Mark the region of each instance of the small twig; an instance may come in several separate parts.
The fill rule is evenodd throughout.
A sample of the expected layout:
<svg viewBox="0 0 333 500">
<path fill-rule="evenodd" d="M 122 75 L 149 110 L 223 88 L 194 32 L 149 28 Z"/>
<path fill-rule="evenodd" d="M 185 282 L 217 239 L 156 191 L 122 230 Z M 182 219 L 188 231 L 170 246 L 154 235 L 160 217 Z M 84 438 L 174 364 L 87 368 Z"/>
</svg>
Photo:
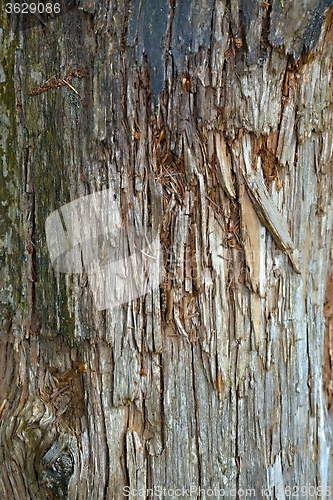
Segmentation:
<svg viewBox="0 0 333 500">
<path fill-rule="evenodd" d="M 206 195 L 205 196 L 218 210 L 219 208 L 219 207 L 211 198 Z"/>
<path fill-rule="evenodd" d="M 76 89 L 68 82 L 64 79 L 63 78 L 63 82 L 70 88 L 80 97 L 80 96 Z"/>
<path fill-rule="evenodd" d="M 43 84 L 39 86 L 32 89 L 29 93 L 29 95 L 37 95 L 42 93 L 50 89 L 57 88 L 62 86 L 67 85 L 74 91 L 78 94 L 76 90 L 70 84 L 73 78 L 82 78 L 86 75 L 83 70 L 77 68 L 68 72 L 64 78 L 54 79 L 54 77 L 48 80 Z"/>
<path fill-rule="evenodd" d="M 54 402 L 60 394 L 64 392 L 69 389 L 70 389 L 71 386 L 70 385 L 66 385 L 66 386 L 62 388 L 57 391 L 56 392 L 52 398 L 51 400 L 51 404 L 55 403 Z"/>
</svg>

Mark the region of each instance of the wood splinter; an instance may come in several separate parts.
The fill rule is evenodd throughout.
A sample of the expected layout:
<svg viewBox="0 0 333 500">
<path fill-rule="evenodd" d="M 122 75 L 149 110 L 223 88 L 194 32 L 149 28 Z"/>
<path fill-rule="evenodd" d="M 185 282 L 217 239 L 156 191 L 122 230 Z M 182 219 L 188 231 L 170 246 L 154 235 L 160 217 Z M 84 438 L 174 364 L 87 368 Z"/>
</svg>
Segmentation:
<svg viewBox="0 0 333 500">
<path fill-rule="evenodd" d="M 245 173 L 242 169 L 243 176 L 248 193 L 258 216 L 261 222 L 269 231 L 279 248 L 289 257 L 292 267 L 296 273 L 301 274 L 300 263 L 296 253 L 295 246 L 289 234 L 287 224 L 271 199 L 262 179 L 258 173 L 254 171 Z"/>
</svg>

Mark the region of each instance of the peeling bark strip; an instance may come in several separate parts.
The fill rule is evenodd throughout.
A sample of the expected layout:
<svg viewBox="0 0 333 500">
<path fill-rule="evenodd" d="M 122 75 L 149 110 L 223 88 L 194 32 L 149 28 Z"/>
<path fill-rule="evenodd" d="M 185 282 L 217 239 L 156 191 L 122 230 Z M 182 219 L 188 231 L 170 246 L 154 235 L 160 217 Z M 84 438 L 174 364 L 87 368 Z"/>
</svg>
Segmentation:
<svg viewBox="0 0 333 500">
<path fill-rule="evenodd" d="M 223 490 L 227 499 L 241 497 L 240 490 L 254 489 L 257 498 L 265 491 L 287 498 L 287 486 L 310 494 L 333 486 L 331 430 L 322 391 L 325 286 L 328 275 L 332 225 L 333 105 L 332 101 L 333 9 L 331 1 L 172 0 L 168 2 L 145 0 L 80 0 L 78 7 L 53 22 L 43 34 L 40 26 L 13 37 L 9 20 L 0 9 L 0 43 L 1 168 L 0 241 L 2 267 L 0 271 L 0 499 L 13 500 L 109 500 L 123 497 L 124 491 L 193 487 L 192 491 Z M 126 233 L 130 227 L 151 227 L 161 236 L 165 273 L 161 287 L 130 303 L 102 312 L 96 310 L 86 268 L 71 276 L 53 271 L 45 241 L 45 219 L 68 202 L 111 188 Z M 33 88 L 35 94 L 68 83 L 76 76 L 75 92 L 48 92 L 38 99 L 26 98 Z M 40 86 L 52 75 L 66 74 L 66 68 L 84 68 L 86 73 L 71 73 Z M 325 391 L 330 391 L 330 372 L 325 368 Z M 331 357 L 326 343 L 326 366 Z"/>
<path fill-rule="evenodd" d="M 245 140 L 243 144 L 244 150 L 244 161 L 246 168 L 246 172 L 241 167 L 244 180 L 254 207 L 261 222 L 268 230 L 271 234 L 280 249 L 288 255 L 291 263 L 296 273 L 301 274 L 299 260 L 296 254 L 293 242 L 289 234 L 287 225 L 276 207 L 270 198 L 261 175 L 251 168 L 250 164 L 246 161 L 248 155 L 250 155 L 249 145 Z M 260 168 L 260 159 L 258 167 Z"/>
</svg>

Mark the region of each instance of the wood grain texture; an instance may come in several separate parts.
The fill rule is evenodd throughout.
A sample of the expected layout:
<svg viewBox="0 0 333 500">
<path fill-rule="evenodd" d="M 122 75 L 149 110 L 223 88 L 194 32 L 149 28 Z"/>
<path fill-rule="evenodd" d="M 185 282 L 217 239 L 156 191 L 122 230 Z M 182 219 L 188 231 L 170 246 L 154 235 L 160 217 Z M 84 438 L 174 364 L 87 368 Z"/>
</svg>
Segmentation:
<svg viewBox="0 0 333 500">
<path fill-rule="evenodd" d="M 190 498 L 205 498 L 197 490 L 224 489 L 226 498 L 233 498 L 234 489 L 255 489 L 257 497 L 264 488 L 333 486 L 331 426 L 323 392 L 324 303 L 331 245 L 333 124 L 332 77 L 332 2 L 306 1 L 240 2 L 183 0 L 165 2 L 100 0 L 80 0 L 78 7 L 49 23 L 13 33 L 5 13 L 0 10 L 2 55 L 0 60 L 1 154 L 0 389 L 0 497 L 6 500 L 67 498 L 71 500 L 122 499 L 125 489 L 156 489 L 147 498 L 158 498 L 157 488 L 192 488 Z M 147 225 L 160 233 L 165 275 L 161 287 L 132 302 L 104 311 L 97 311 L 86 271 L 70 275 L 52 270 L 45 238 L 45 218 L 64 204 L 103 189 L 112 189 L 125 227 Z M 70 85 L 44 87 L 71 74 Z"/>
</svg>

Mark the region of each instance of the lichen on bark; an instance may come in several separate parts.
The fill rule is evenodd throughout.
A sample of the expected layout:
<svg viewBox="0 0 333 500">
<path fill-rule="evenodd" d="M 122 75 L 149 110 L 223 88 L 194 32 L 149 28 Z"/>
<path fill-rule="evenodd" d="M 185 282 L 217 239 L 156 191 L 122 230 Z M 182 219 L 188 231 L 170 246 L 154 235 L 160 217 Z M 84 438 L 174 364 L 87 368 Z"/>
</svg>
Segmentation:
<svg viewBox="0 0 333 500">
<path fill-rule="evenodd" d="M 1 354 L 0 374 L 1 460 L 0 494 L 1 498 L 121 498 L 125 487 L 183 487 L 237 489 L 294 486 L 332 486 L 330 430 L 322 392 L 322 360 L 325 290 L 331 241 L 332 129 L 332 9 L 327 2 L 255 2 L 198 1 L 161 3 L 104 0 L 79 2 L 79 7 L 50 22 L 48 30 L 42 25 L 10 35 L 9 19 L 3 18 L 3 54 L 0 92 L 2 109 L 1 238 L 4 261 L 1 272 Z M 48 257 L 44 228 L 46 216 L 72 200 L 112 187 L 126 228 L 134 224 L 149 225 L 160 232 L 165 274 L 162 287 L 128 304 L 97 312 L 86 271 L 69 277 L 54 271 Z M 85 73 L 60 86 L 44 85 L 65 79 L 74 69 Z"/>
</svg>

